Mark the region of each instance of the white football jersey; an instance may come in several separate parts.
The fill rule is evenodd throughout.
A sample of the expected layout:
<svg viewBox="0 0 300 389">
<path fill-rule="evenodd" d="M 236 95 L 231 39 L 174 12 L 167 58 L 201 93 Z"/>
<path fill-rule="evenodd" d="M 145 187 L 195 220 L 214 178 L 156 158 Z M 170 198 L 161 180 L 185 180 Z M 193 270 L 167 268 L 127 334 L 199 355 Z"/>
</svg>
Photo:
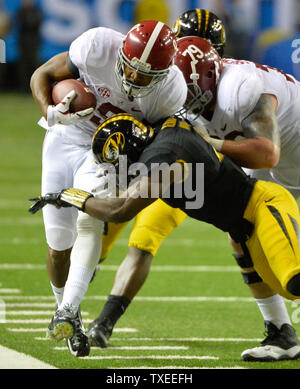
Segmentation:
<svg viewBox="0 0 300 389">
<path fill-rule="evenodd" d="M 123 34 L 107 28 L 101 27 L 88 30 L 72 42 L 69 51 L 70 59 L 78 69 L 80 74 L 80 79 L 92 90 L 95 95 L 97 100 L 97 104 L 94 115 L 89 121 L 79 122 L 74 125 L 55 125 L 49 130 L 53 130 L 77 144 L 90 144 L 93 135 L 100 123 L 113 114 L 125 112 L 133 114 L 138 120 L 146 120 L 150 123 L 154 123 L 163 118 L 174 114 L 185 102 L 187 90 L 185 81 L 183 76 L 179 69 L 175 66 L 171 66 L 170 70 L 166 78 L 161 82 L 146 96 L 129 101 L 127 94 L 122 91 L 120 82 L 115 71 L 119 47 L 120 48 L 125 37 Z M 48 128 L 45 119 L 40 123 L 43 127 Z"/>
<path fill-rule="evenodd" d="M 282 176 L 292 176 L 285 180 L 285 185 L 300 186 L 300 82 L 296 80 L 293 76 L 286 74 L 280 70 L 264 65 L 256 64 L 252 62 L 242 60 L 224 59 L 224 67 L 218 85 L 216 107 L 212 119 L 209 121 L 201 117 L 197 120 L 206 127 L 210 135 L 221 139 L 234 140 L 238 140 L 245 139 L 241 123 L 253 110 L 257 103 L 261 94 L 270 94 L 275 95 L 278 101 L 278 108 L 276 114 L 280 131 L 281 143 L 281 152 L 279 164 L 273 169 L 274 175 L 280 177 L 277 181 L 283 182 Z M 293 173 L 289 174 L 286 169 L 291 169 Z"/>
</svg>

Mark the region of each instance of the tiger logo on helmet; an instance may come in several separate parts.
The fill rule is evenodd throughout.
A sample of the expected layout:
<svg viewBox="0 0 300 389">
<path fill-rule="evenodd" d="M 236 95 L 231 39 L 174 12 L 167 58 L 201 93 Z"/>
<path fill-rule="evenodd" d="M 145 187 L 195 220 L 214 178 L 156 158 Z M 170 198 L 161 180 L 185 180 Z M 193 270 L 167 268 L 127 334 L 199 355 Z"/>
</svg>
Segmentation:
<svg viewBox="0 0 300 389">
<path fill-rule="evenodd" d="M 94 156 L 96 162 L 100 164 L 107 163 L 118 164 L 119 156 L 126 153 L 128 159 L 128 163 L 136 162 L 139 158 L 143 150 L 150 144 L 154 137 L 154 131 L 152 127 L 141 122 L 132 115 L 125 113 L 121 113 L 112 116 L 103 122 L 99 127 L 95 133 L 92 142 L 92 149 Z"/>
</svg>

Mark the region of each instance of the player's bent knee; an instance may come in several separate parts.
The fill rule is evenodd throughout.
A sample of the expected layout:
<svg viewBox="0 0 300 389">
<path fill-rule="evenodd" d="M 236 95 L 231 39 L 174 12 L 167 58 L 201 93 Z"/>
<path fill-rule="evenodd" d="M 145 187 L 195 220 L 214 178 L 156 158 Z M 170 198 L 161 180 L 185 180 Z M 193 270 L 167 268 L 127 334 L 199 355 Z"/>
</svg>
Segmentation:
<svg viewBox="0 0 300 389">
<path fill-rule="evenodd" d="M 300 273 L 297 274 L 291 278 L 287 284 L 287 288 L 288 292 L 295 296 L 300 296 Z"/>
<path fill-rule="evenodd" d="M 48 245 L 52 250 L 60 252 L 67 250 L 71 247 L 72 247 L 75 241 L 76 237 L 76 232 L 68 229 L 60 228 L 48 228 L 46 231 L 46 240 Z"/>
<path fill-rule="evenodd" d="M 68 248 L 70 249 L 60 251 L 52 249 L 51 247 L 48 247 L 48 255 L 50 259 L 52 264 L 55 266 L 63 265 L 67 260 L 68 262 L 70 258 L 71 248 Z"/>
</svg>

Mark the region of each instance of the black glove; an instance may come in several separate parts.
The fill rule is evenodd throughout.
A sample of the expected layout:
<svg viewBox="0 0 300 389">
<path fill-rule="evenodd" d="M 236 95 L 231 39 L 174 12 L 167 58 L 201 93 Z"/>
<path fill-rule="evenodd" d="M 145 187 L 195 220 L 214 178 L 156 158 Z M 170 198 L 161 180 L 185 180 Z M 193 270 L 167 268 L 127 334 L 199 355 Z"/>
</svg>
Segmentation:
<svg viewBox="0 0 300 389">
<path fill-rule="evenodd" d="M 86 201 L 91 197 L 95 197 L 91 193 L 78 189 L 73 188 L 69 188 L 57 193 L 48 193 L 44 196 L 40 196 L 35 198 L 31 198 L 28 200 L 36 202 L 30 207 L 29 211 L 33 214 L 43 208 L 46 204 L 50 204 L 55 206 L 58 208 L 65 207 L 69 207 L 73 206 L 82 211 L 84 211 Z"/>
<path fill-rule="evenodd" d="M 70 207 L 73 205 L 64 202 L 60 200 L 60 197 L 63 191 L 55 193 L 48 193 L 44 196 L 39 196 L 34 198 L 30 198 L 29 201 L 34 201 L 35 203 L 29 208 L 29 212 L 33 214 L 34 214 L 44 207 L 46 204 L 50 204 L 56 206 L 57 208 L 64 207 Z"/>
</svg>

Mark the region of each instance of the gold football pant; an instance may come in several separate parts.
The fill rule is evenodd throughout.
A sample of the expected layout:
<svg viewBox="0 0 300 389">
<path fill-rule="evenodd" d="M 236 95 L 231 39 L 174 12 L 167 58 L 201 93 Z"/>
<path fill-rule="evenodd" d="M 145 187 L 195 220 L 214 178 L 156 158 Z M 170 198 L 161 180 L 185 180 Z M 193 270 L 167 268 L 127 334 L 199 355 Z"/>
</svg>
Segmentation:
<svg viewBox="0 0 300 389">
<path fill-rule="evenodd" d="M 247 242 L 247 246 L 255 269 L 262 279 L 267 284 L 275 291 L 284 297 L 292 300 L 298 298 L 287 290 L 287 284 L 296 274 L 300 273 L 300 240 L 299 231 L 300 219 L 298 206 L 293 196 L 284 188 L 272 182 L 258 181 L 256 184 L 244 214 L 244 218 L 253 223 L 254 230 L 250 238 Z"/>
<path fill-rule="evenodd" d="M 136 248 L 150 253 L 155 256 L 163 240 L 178 226 L 182 223 L 186 216 L 184 212 L 177 208 L 173 208 L 168 205 L 159 199 L 144 209 L 136 216 L 129 240 L 128 246 Z M 118 224 L 108 223 L 108 229 L 107 234 L 104 234 L 102 240 L 102 249 L 101 260 L 105 259 L 110 251 L 114 243 L 117 239 L 122 231 L 128 223 L 127 222 Z"/>
</svg>

